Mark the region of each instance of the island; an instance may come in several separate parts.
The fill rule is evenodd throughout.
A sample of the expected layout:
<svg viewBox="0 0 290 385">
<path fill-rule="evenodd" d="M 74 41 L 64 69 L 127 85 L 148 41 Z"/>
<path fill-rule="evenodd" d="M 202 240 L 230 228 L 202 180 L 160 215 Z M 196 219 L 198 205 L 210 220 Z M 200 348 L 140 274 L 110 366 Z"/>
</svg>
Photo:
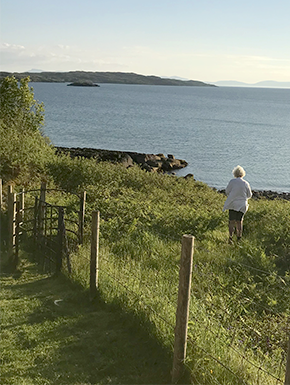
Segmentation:
<svg viewBox="0 0 290 385">
<path fill-rule="evenodd" d="M 71 86 L 86 87 L 101 87 L 97 84 L 89 81 L 78 81 L 76 82 L 75 82 L 67 84 L 67 86 Z"/>
</svg>

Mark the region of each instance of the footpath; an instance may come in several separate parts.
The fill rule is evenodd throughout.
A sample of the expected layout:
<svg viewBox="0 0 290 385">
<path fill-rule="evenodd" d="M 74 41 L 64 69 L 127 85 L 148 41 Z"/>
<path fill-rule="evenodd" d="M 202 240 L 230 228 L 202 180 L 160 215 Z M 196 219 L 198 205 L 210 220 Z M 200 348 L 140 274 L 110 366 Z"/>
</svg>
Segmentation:
<svg viewBox="0 0 290 385">
<path fill-rule="evenodd" d="M 100 299 L 93 303 L 89 300 L 87 292 L 76 286 L 64 276 L 54 277 L 38 272 L 37 266 L 28 259 L 23 258 L 17 272 L 12 273 L 1 271 L 1 293 L 0 297 L 1 315 L 1 350 L 2 356 L 1 385 L 20 385 L 57 384 L 61 385 L 130 384 L 169 384 L 172 361 L 171 355 L 158 344 L 157 340 L 150 336 L 132 315 L 123 313 L 120 308 L 105 303 Z"/>
</svg>

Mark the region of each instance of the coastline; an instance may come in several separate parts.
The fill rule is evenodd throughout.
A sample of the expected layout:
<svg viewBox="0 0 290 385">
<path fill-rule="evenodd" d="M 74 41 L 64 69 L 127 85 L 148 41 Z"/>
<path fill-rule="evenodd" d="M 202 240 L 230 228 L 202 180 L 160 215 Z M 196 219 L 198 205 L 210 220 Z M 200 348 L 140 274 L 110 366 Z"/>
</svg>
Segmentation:
<svg viewBox="0 0 290 385">
<path fill-rule="evenodd" d="M 184 160 L 180 159 L 176 159 L 174 155 L 169 154 L 166 156 L 163 154 L 149 154 L 126 151 L 120 151 L 89 148 L 71 147 L 73 148 L 65 147 L 55 146 L 56 154 L 66 154 L 71 156 L 72 158 L 77 157 L 92 158 L 97 160 L 95 161 L 108 161 L 114 163 L 119 163 L 126 167 L 132 167 L 134 164 L 149 172 L 170 173 L 175 176 L 174 170 L 185 168 L 189 164 Z M 252 190 L 253 195 L 252 199 L 265 199 L 270 200 L 281 199 L 290 201 L 290 192 L 278 192 L 270 190 Z M 212 187 L 212 189 L 222 194 L 225 194 L 225 190 Z M 194 178 L 194 174 L 188 174 L 184 176 L 180 176 L 180 178 Z"/>
<path fill-rule="evenodd" d="M 277 192 L 270 190 L 252 190 L 252 199 L 265 199 L 270 200 L 281 199 L 290 201 L 290 193 L 286 192 Z M 220 193 L 226 195 L 225 193 L 225 189 L 221 189 L 223 190 L 216 190 Z"/>
</svg>

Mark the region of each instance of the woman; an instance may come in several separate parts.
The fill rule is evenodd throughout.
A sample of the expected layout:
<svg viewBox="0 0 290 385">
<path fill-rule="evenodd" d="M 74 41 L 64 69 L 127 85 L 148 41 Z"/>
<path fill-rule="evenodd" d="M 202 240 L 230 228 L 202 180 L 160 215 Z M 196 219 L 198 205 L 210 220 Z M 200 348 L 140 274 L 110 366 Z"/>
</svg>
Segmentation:
<svg viewBox="0 0 290 385">
<path fill-rule="evenodd" d="M 236 228 L 236 232 L 238 241 L 241 239 L 243 228 L 243 221 L 244 215 L 248 209 L 248 199 L 252 197 L 252 193 L 251 188 L 248 182 L 242 178 L 246 175 L 245 171 L 240 165 L 236 166 L 232 172 L 234 177 L 228 184 L 225 191 L 227 196 L 227 198 L 222 211 L 229 210 L 229 243 L 232 243 L 232 237 Z"/>
</svg>

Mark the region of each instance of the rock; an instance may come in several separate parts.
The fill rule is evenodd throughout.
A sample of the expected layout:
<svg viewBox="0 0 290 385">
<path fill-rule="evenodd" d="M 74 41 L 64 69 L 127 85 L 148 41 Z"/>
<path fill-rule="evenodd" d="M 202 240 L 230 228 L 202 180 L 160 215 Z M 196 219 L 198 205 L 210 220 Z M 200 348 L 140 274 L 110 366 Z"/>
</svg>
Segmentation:
<svg viewBox="0 0 290 385">
<path fill-rule="evenodd" d="M 176 159 L 168 158 L 164 160 L 162 164 L 162 169 L 165 171 L 167 171 L 179 169 L 186 167 L 189 164 L 185 161 Z"/>
<path fill-rule="evenodd" d="M 120 163 L 127 167 L 131 167 L 135 164 L 139 165 L 143 169 L 149 172 L 166 172 L 186 167 L 188 164 L 185 160 L 181 160 L 175 159 L 174 155 L 169 155 L 166 157 L 162 154 L 156 154 L 158 155 L 133 152 L 128 152 L 104 150 L 100 149 L 84 148 L 76 148 L 56 147 L 56 153 L 59 154 L 66 153 L 64 154 L 69 154 L 72 158 L 76 157 L 93 158 L 97 161 L 107 161 L 115 163 Z"/>
<path fill-rule="evenodd" d="M 129 167 L 133 167 L 133 159 L 128 154 L 124 153 L 124 156 L 121 157 L 120 162 L 121 164 L 127 168 Z"/>
<path fill-rule="evenodd" d="M 180 159 L 182 160 L 179 160 L 182 166 L 185 167 L 188 165 L 187 161 Z"/>
<path fill-rule="evenodd" d="M 189 173 L 190 174 L 188 174 L 183 178 L 186 179 L 193 178 L 194 180 L 194 175 Z"/>
<path fill-rule="evenodd" d="M 167 160 L 165 160 L 162 164 L 162 170 L 166 171 L 170 171 L 173 170 L 173 166 L 171 162 Z"/>
<path fill-rule="evenodd" d="M 161 158 L 160 160 L 156 159 L 157 160 L 149 159 L 146 163 L 152 167 L 157 167 L 157 168 L 161 167 L 162 163 Z"/>
<path fill-rule="evenodd" d="M 145 163 L 141 166 L 141 170 L 142 169 L 148 172 L 149 172 L 153 171 L 151 166 L 150 166 L 146 163 Z"/>
</svg>

